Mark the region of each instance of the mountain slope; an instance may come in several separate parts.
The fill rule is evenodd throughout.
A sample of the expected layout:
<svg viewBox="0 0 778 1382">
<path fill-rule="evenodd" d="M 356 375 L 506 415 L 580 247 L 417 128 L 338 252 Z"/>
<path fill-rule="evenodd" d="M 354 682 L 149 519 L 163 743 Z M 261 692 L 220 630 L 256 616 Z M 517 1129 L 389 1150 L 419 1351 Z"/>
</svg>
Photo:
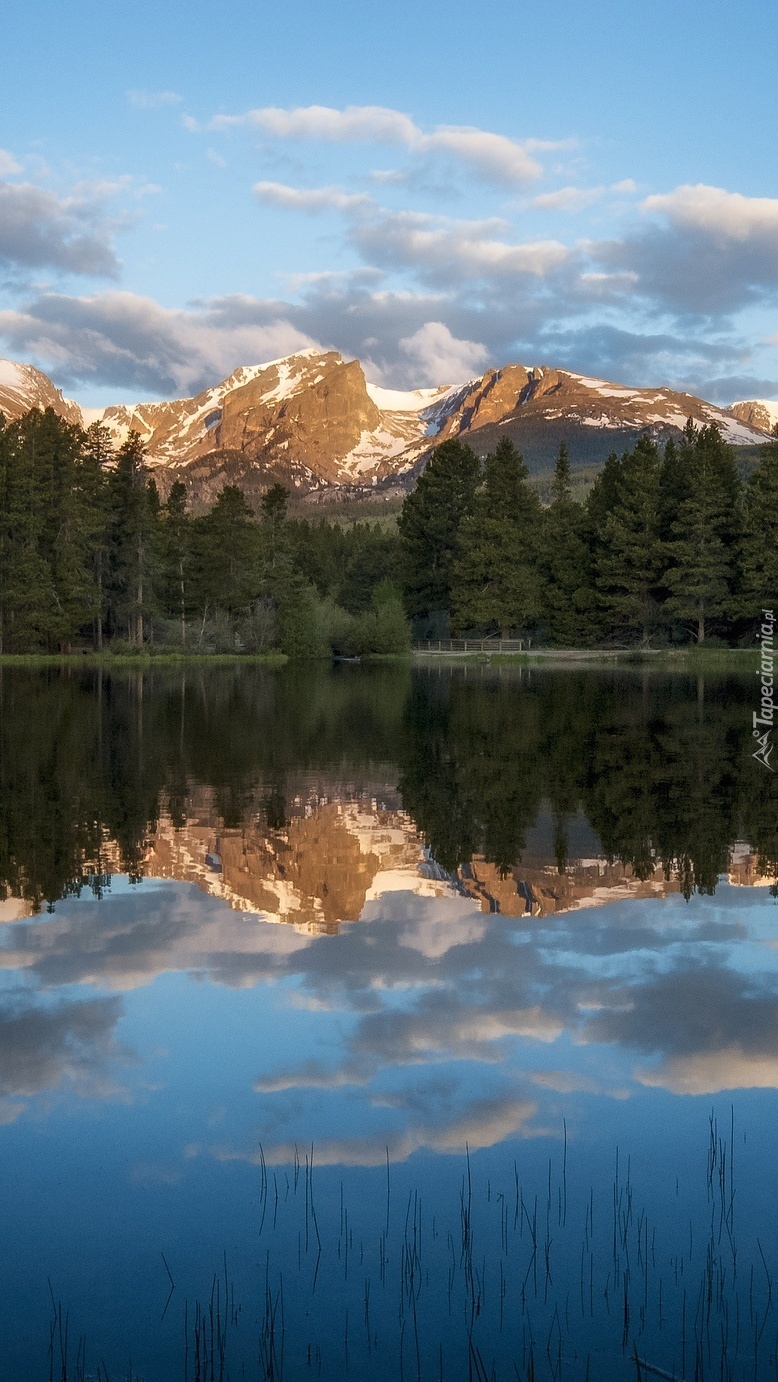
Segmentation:
<svg viewBox="0 0 778 1382">
<path fill-rule="evenodd" d="M 770 433 L 778 422 L 778 401 L 770 400 L 752 400 L 733 403 L 729 410 L 735 418 L 751 427 Z"/>
<path fill-rule="evenodd" d="M 0 359 L 0 410 L 8 421 L 13 421 L 35 406 L 43 409 L 50 407 L 69 422 L 82 425 L 82 413 L 77 403 L 65 399 L 46 374 L 30 365 Z"/>
<path fill-rule="evenodd" d="M 460 385 L 400 392 L 368 383 L 359 361 L 312 349 L 280 360 L 237 369 L 227 379 L 192 398 L 107 408 L 102 414 L 82 413 L 56 390 L 47 376 L 29 366 L 0 361 L 0 406 L 13 418 L 31 406 L 50 406 L 72 421 L 101 419 L 118 447 L 131 430 L 140 433 L 163 495 L 176 478 L 184 481 L 194 507 L 209 506 L 225 483 L 238 484 L 254 504 L 270 483 L 278 481 L 311 500 L 341 494 L 401 492 L 411 486 L 431 446 L 448 438 L 461 437 L 483 455 L 506 436 L 517 444 L 533 474 L 551 469 L 561 441 L 567 442 L 574 470 L 599 465 L 611 450 L 623 451 L 645 432 L 661 440 L 680 432 L 690 416 L 699 425 L 716 423 L 727 441 L 741 445 L 763 444 L 771 425 L 770 404 L 737 404 L 728 412 L 693 396 L 666 389 L 631 388 L 567 371 L 511 364 Z"/>
</svg>

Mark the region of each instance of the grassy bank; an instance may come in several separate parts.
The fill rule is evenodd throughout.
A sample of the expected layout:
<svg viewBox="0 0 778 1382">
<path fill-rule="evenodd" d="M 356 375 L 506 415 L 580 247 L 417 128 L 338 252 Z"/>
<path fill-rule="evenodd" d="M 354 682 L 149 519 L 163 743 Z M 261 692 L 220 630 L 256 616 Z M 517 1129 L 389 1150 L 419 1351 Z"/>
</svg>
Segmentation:
<svg viewBox="0 0 778 1382">
<path fill-rule="evenodd" d="M 136 652 L 78 652 L 67 654 L 32 653 L 0 655 L 0 666 L 21 667 L 68 666 L 85 667 L 153 667 L 199 664 L 212 666 L 245 664 L 270 667 L 284 666 L 289 660 L 286 654 L 278 652 L 259 654 L 229 654 L 163 651 L 157 652 L 144 649 Z"/>
<path fill-rule="evenodd" d="M 413 658 L 416 663 L 453 666 L 495 664 L 505 665 L 558 667 L 605 666 L 633 667 L 649 670 L 696 672 L 751 672 L 759 666 L 759 648 L 693 648 L 680 649 L 600 649 L 596 648 L 566 649 L 543 648 L 525 652 L 441 652 L 413 649 Z"/>
</svg>

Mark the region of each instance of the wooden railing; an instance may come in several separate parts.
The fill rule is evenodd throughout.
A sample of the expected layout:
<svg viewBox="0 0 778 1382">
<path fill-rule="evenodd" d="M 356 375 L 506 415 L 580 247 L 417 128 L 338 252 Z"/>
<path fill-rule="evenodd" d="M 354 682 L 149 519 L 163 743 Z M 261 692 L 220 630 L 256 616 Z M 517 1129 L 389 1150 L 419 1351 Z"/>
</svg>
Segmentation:
<svg viewBox="0 0 778 1382">
<path fill-rule="evenodd" d="M 451 653 L 455 652 L 466 653 L 492 653 L 496 652 L 513 653 L 519 653 L 529 650 L 531 643 L 531 639 L 510 639 L 486 638 L 484 639 L 454 639 L 434 640 L 415 645 L 418 651 L 433 653 Z"/>
</svg>

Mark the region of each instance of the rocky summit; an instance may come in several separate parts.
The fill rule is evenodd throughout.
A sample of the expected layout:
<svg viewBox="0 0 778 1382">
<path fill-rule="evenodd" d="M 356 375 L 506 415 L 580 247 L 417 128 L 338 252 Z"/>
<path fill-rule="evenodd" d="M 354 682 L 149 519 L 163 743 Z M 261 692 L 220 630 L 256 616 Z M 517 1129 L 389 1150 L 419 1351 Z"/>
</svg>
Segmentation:
<svg viewBox="0 0 778 1382">
<path fill-rule="evenodd" d="M 567 442 L 574 470 L 600 464 L 610 451 L 633 446 L 638 435 L 647 433 L 661 440 L 680 432 L 690 416 L 698 425 L 717 423 L 727 441 L 746 446 L 765 442 L 778 416 L 778 404 L 764 401 L 740 402 L 725 411 L 696 397 L 663 388 L 634 388 L 558 369 L 510 364 L 463 383 L 405 392 L 369 384 L 359 361 L 312 349 L 276 361 L 238 368 L 226 379 L 192 398 L 109 407 L 103 411 L 84 410 L 61 394 L 46 375 L 29 365 L 0 360 L 0 410 L 11 419 L 34 407 L 50 407 L 73 423 L 102 422 L 118 447 L 133 430 L 141 435 L 162 494 L 176 478 L 184 481 L 194 508 L 209 507 L 225 483 L 239 484 L 253 503 L 271 483 L 280 482 L 311 501 L 334 496 L 399 493 L 411 487 L 432 445 L 451 437 L 462 438 L 483 455 L 504 436 L 513 439 L 534 474 L 551 469 L 561 441 Z"/>
</svg>

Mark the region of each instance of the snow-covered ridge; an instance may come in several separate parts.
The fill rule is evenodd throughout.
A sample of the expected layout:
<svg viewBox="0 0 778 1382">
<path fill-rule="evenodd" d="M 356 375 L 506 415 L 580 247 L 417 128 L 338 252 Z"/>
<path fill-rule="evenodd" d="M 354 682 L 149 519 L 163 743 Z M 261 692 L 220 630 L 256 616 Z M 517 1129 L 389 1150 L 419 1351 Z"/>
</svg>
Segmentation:
<svg viewBox="0 0 778 1382">
<path fill-rule="evenodd" d="M 575 460 L 576 434 L 590 452 L 597 436 L 650 433 L 661 440 L 684 427 L 690 415 L 697 426 L 714 423 L 728 442 L 752 445 L 764 443 L 778 417 L 778 401 L 756 400 L 723 409 L 691 395 L 659 387 L 638 388 L 547 366 L 506 365 L 462 383 L 402 390 L 368 382 L 359 361 L 312 347 L 287 357 L 237 368 L 226 378 L 192 397 L 84 410 L 64 398 L 44 373 L 29 365 L 0 360 L 0 410 L 13 419 L 34 406 L 51 407 L 69 421 L 83 425 L 101 422 L 117 449 L 132 431 L 139 434 L 164 495 L 174 477 L 184 479 L 196 505 L 209 506 L 225 483 L 239 483 L 255 505 L 268 485 L 278 481 L 302 494 L 319 491 L 323 498 L 331 486 L 408 486 L 430 446 L 457 436 L 483 454 L 495 445 L 495 433 L 511 437 L 532 466 L 532 449 L 555 447 L 565 439 Z"/>
<path fill-rule="evenodd" d="M 407 413 L 419 413 L 459 390 L 459 385 L 403 391 L 389 389 L 366 382 L 366 388 L 368 395 L 380 410 Z"/>
</svg>

